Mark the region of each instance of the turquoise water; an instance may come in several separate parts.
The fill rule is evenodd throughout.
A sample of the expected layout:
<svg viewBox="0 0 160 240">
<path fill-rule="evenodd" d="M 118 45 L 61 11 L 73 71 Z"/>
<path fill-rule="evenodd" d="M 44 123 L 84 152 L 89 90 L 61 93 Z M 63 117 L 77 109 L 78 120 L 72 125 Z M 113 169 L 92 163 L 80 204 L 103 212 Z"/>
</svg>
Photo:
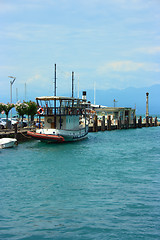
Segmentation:
<svg viewBox="0 0 160 240">
<path fill-rule="evenodd" d="M 0 239 L 34 239 L 38 240 L 45 239 L 79 239 L 143 239 L 147 240 L 156 239 L 160 239 L 160 127 L 126 130 L 119 130 L 107 132 L 90 133 L 88 139 L 81 142 L 55 145 L 42 143 L 35 141 L 24 143 L 13 149 L 4 149 L 0 151 Z"/>
</svg>

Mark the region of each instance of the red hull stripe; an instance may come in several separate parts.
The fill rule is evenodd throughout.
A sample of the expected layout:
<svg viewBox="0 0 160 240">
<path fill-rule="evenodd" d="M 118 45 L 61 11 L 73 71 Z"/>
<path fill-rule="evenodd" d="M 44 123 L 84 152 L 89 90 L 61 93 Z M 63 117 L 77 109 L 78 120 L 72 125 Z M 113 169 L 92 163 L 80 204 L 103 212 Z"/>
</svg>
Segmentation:
<svg viewBox="0 0 160 240">
<path fill-rule="evenodd" d="M 27 135 L 31 136 L 32 137 L 41 140 L 39 139 L 46 140 L 51 140 L 55 141 L 64 142 L 64 138 L 61 136 L 54 135 L 44 134 L 37 133 L 33 132 L 27 131 Z"/>
</svg>

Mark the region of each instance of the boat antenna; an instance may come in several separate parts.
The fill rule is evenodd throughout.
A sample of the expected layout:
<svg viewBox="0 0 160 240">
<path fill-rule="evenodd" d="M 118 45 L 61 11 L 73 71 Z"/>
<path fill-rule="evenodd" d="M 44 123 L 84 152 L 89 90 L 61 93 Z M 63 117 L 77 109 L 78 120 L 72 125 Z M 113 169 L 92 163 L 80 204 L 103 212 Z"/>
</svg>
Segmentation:
<svg viewBox="0 0 160 240">
<path fill-rule="evenodd" d="M 72 72 L 72 97 L 74 97 L 74 72 Z"/>
<path fill-rule="evenodd" d="M 94 104 L 95 106 L 96 98 L 96 82 L 94 82 Z"/>
<path fill-rule="evenodd" d="M 55 63 L 55 67 L 54 71 L 55 69 L 54 74 L 54 96 L 56 96 L 56 65 Z"/>
<path fill-rule="evenodd" d="M 79 97 L 79 74 L 78 76 L 78 99 Z"/>
<path fill-rule="evenodd" d="M 25 102 L 26 100 L 26 81 L 25 83 Z"/>
</svg>

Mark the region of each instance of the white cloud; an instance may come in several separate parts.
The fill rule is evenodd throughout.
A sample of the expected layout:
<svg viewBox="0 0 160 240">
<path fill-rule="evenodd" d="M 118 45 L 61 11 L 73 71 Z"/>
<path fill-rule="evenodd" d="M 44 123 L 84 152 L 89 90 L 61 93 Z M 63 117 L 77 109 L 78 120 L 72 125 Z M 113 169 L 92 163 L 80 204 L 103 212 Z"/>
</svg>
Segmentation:
<svg viewBox="0 0 160 240">
<path fill-rule="evenodd" d="M 149 54 L 159 54 L 160 52 L 160 46 L 156 46 L 152 47 L 147 47 L 143 48 L 139 48 L 135 51 Z"/>
<path fill-rule="evenodd" d="M 14 4 L 10 4 L 5 2 L 0 2 L 0 13 L 12 12 L 13 11 L 17 8 L 16 7 Z"/>
<path fill-rule="evenodd" d="M 0 13 L 5 13 L 17 11 L 18 12 L 23 10 L 21 9 L 38 9 L 42 8 L 40 9 L 47 7 L 49 5 L 53 5 L 56 3 L 51 0 L 33 0 L 35 1 L 31 0 L 26 0 L 20 1 L 22 0 L 13 1 L 13 2 L 9 0 L 5 0 L 5 2 L 2 1 L 4 0 L 0 1 Z"/>
<path fill-rule="evenodd" d="M 28 78 L 26 82 L 29 83 L 34 83 L 36 81 L 37 83 L 37 81 L 42 79 L 41 76 L 42 75 L 36 74 L 35 75 L 29 78 Z"/>
<path fill-rule="evenodd" d="M 98 68 L 98 72 L 101 74 L 105 74 L 105 73 L 113 71 L 116 72 L 133 72 L 141 70 L 146 71 L 160 72 L 160 64 L 154 63 L 135 62 L 132 61 L 114 61 L 116 62 L 112 62 L 106 63 Z"/>
<path fill-rule="evenodd" d="M 0 68 L 1 71 L 5 70 L 9 71 L 15 69 L 13 66 L 7 66 L 1 65 Z"/>
</svg>

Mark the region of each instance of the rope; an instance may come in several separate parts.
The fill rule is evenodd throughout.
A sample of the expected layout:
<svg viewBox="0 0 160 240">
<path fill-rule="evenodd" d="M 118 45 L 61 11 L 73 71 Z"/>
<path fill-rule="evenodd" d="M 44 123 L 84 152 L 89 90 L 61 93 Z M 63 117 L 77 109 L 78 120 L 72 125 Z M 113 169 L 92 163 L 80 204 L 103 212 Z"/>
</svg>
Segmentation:
<svg viewBox="0 0 160 240">
<path fill-rule="evenodd" d="M 18 132 L 22 134 L 21 135 L 27 138 L 31 139 L 32 137 L 27 136 L 21 132 Z"/>
</svg>

